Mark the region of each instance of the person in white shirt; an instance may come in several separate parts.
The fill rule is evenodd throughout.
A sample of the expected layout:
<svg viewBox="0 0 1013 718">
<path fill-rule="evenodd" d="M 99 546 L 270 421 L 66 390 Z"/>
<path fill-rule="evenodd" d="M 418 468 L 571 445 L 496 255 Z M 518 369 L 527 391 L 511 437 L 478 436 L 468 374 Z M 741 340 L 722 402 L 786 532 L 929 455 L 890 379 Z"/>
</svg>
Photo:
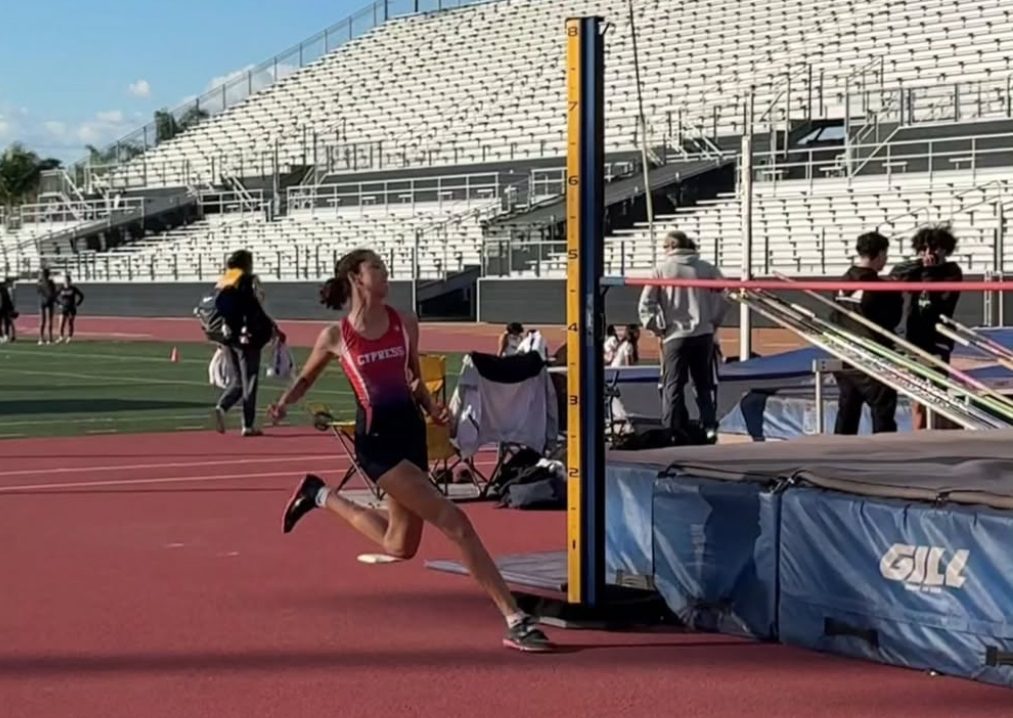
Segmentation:
<svg viewBox="0 0 1013 718">
<path fill-rule="evenodd" d="M 542 357 L 545 362 L 549 362 L 549 352 L 547 343 L 544 338 L 538 330 L 533 329 L 528 331 L 527 335 L 520 344 L 517 349 L 517 353 L 537 352 Z"/>
<path fill-rule="evenodd" d="M 638 325 L 630 324 L 625 328 L 624 335 L 614 353 L 614 355 L 610 363 L 610 367 L 636 366 L 639 362 L 639 357 L 638 344 L 640 336 L 640 329 Z"/>
<path fill-rule="evenodd" d="M 607 366 L 611 366 L 620 342 L 614 325 L 611 324 L 606 327 L 605 338 L 603 345 L 604 363 Z"/>
<path fill-rule="evenodd" d="M 518 353 L 518 349 L 524 338 L 524 328 L 520 323 L 512 322 L 506 326 L 505 331 L 499 336 L 498 356 L 512 356 Z"/>
</svg>

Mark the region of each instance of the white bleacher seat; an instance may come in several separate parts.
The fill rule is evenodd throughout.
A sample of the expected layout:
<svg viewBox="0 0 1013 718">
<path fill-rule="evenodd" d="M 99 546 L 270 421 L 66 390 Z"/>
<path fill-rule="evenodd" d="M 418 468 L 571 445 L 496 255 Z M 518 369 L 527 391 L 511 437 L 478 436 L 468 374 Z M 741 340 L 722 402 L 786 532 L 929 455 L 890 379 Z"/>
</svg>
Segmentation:
<svg viewBox="0 0 1013 718">
<path fill-rule="evenodd" d="M 565 17 L 599 13 L 613 25 L 606 44 L 606 149 L 611 152 L 637 150 L 639 108 L 626 0 L 500 0 L 393 19 L 299 69 L 281 68 L 284 77 L 172 139 L 100 177 L 99 188 L 204 187 L 299 170 L 316 163 L 307 187 L 331 173 L 491 163 L 561 157 L 566 150 Z M 760 113 L 778 99 L 767 122 L 780 122 L 782 109 L 841 120 L 848 105 L 853 115 L 892 117 L 907 109 L 922 120 L 1006 118 L 1010 112 L 1013 11 L 1006 0 L 845 0 L 835 3 L 789 0 L 697 0 L 639 0 L 635 4 L 644 108 L 652 143 L 677 148 L 685 135 L 730 136 L 743 132 L 742 103 L 751 91 Z M 365 189 L 351 203 L 338 194 L 315 204 L 291 204 L 289 214 L 271 222 L 256 214 L 215 218 L 110 252 L 74 260 L 94 267 L 95 276 L 186 278 L 209 275 L 237 241 L 257 251 L 265 276 L 311 279 L 329 272 L 332 256 L 353 246 L 372 244 L 392 258 L 394 276 L 403 276 L 417 263 L 423 278 L 480 262 L 483 232 L 477 217 L 394 194 L 385 197 Z M 822 166 L 810 182 L 785 181 L 782 169 L 768 170 L 757 185 L 755 269 L 807 273 L 837 272 L 847 264 L 855 235 L 887 219 L 930 203 L 939 209 L 931 216 L 946 220 L 953 197 L 987 178 L 967 173 L 961 157 L 948 158 L 949 167 L 929 186 L 903 157 L 892 161 L 883 177 L 839 178 L 840 167 Z M 737 267 L 742 239 L 736 199 L 724 197 L 658 220 L 658 231 L 677 225 L 700 238 L 706 254 L 731 272 Z M 987 204 L 955 215 L 966 268 L 991 268 L 990 234 L 996 227 Z M 607 272 L 645 272 L 656 255 L 655 240 L 640 226 L 607 239 Z M 0 234 L 0 246 L 30 253 L 24 229 Z M 562 254 L 539 264 L 540 275 L 563 274 Z M 550 180 L 533 186 L 536 199 L 557 192 Z M 493 204 L 502 189 L 474 196 Z M 413 258 L 415 235 L 421 229 L 419 258 Z"/>
<path fill-rule="evenodd" d="M 335 262 L 343 253 L 360 246 L 375 249 L 388 263 L 393 279 L 412 278 L 417 242 L 419 274 L 421 278 L 437 278 L 481 263 L 482 230 L 478 214 L 467 216 L 435 203 L 429 206 L 417 202 L 413 211 L 367 207 L 335 213 L 328 209 L 298 211 L 275 221 L 267 221 L 261 213 L 242 213 L 212 216 L 194 224 L 102 253 L 83 252 L 63 265 L 76 270 L 80 281 L 173 281 L 206 280 L 218 275 L 226 257 L 237 248 L 247 248 L 254 253 L 257 272 L 266 280 L 318 280 L 331 276 Z"/>
<path fill-rule="evenodd" d="M 955 259 L 969 272 L 983 273 L 994 268 L 994 233 L 999 224 L 993 200 L 1013 187 L 1013 173 L 1002 171 L 993 175 L 958 172 L 859 177 L 850 181 L 843 179 L 800 180 L 754 185 L 752 268 L 757 275 L 776 271 L 794 275 L 841 274 L 852 262 L 855 239 L 863 232 L 877 230 L 895 238 L 890 255 L 898 259 L 910 253 L 906 241 L 915 228 L 927 222 L 951 221 L 960 242 Z M 654 243 L 644 222 L 606 240 L 606 272 L 610 274 L 648 271 L 654 264 L 658 244 L 667 231 L 679 228 L 697 241 L 703 257 L 716 263 L 727 275 L 737 275 L 741 265 L 742 240 L 740 202 L 736 196 L 723 196 L 670 215 L 656 217 Z M 561 276 L 566 267 L 561 253 L 557 268 Z"/>
<path fill-rule="evenodd" d="M 461 164 L 562 155 L 565 151 L 564 18 L 597 12 L 615 24 L 607 42 L 607 147 L 611 150 L 634 149 L 638 112 L 626 0 L 502 0 L 453 10 L 392 19 L 183 134 L 146 152 L 112 174 L 111 182 L 139 187 L 218 183 L 225 172 L 239 177 L 262 175 L 277 151 L 282 171 L 329 157 L 344 170 L 346 154 L 360 154 L 359 169 L 376 168 L 381 153 L 388 166 Z M 678 116 L 724 135 L 741 131 L 741 104 L 751 86 L 757 89 L 756 107 L 766 107 L 783 85 L 783 76 L 794 74 L 793 106 L 809 102 L 800 69 L 811 64 L 815 78 L 821 76 L 825 109 L 842 113 L 848 77 L 875 57 L 885 58 L 876 86 L 915 88 L 974 79 L 997 79 L 1013 70 L 1013 59 L 1004 40 L 1013 32 L 1013 15 L 1004 0 L 952 3 L 941 0 L 852 0 L 829 9 L 825 3 L 757 0 L 747 2 L 647 0 L 636 4 L 645 106 L 653 141 L 671 140 Z M 962 100 L 963 112 L 1006 112 L 1000 101 L 992 107 L 968 97 Z"/>
</svg>

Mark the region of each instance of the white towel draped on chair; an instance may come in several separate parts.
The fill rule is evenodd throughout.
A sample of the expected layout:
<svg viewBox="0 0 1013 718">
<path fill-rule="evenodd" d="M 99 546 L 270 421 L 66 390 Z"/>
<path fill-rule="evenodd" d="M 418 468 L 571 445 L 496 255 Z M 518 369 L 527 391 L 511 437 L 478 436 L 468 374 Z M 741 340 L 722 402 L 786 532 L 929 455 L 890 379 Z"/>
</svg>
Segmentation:
<svg viewBox="0 0 1013 718">
<path fill-rule="evenodd" d="M 543 361 L 536 354 L 504 358 L 472 354 L 464 358 L 460 375 L 449 408 L 455 419 L 453 439 L 463 457 L 473 457 L 482 446 L 493 444 L 512 444 L 521 445 L 543 454 L 554 446 L 558 432 L 557 402 L 554 389 Z"/>
</svg>

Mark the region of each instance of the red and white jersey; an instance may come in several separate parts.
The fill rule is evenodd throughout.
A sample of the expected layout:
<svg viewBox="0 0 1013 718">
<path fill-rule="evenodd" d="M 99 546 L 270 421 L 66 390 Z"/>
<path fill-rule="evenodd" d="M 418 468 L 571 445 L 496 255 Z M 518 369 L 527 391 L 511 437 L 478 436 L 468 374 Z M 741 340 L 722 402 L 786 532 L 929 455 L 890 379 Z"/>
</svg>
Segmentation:
<svg viewBox="0 0 1013 718">
<path fill-rule="evenodd" d="M 402 408 L 415 402 L 410 384 L 409 355 L 410 342 L 408 333 L 400 314 L 388 306 L 389 328 L 379 339 L 372 340 L 362 337 L 345 317 L 340 323 L 341 343 L 338 349 L 338 355 L 360 406 L 365 412 L 367 427 L 371 425 L 374 412 L 390 408 Z"/>
</svg>

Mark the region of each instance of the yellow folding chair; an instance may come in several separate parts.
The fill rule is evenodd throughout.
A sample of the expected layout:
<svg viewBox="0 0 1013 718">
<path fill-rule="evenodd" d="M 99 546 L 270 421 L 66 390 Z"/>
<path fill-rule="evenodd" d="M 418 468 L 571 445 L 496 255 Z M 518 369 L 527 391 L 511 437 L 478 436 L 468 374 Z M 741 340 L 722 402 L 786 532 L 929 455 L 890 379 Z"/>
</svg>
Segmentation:
<svg viewBox="0 0 1013 718">
<path fill-rule="evenodd" d="M 417 378 L 425 385 L 431 395 L 438 401 L 442 403 L 446 403 L 446 370 L 447 358 L 443 355 L 420 355 L 419 360 L 421 376 Z"/>
<path fill-rule="evenodd" d="M 339 441 L 349 462 L 349 466 L 346 470 L 337 487 L 337 491 L 341 491 L 354 476 L 359 475 L 369 489 L 378 500 L 383 498 L 383 492 L 376 484 L 358 465 L 355 449 L 355 421 L 340 421 L 335 418 L 329 406 L 319 403 L 312 403 L 307 406 L 313 418 L 313 425 L 318 430 L 332 433 Z"/>
<path fill-rule="evenodd" d="M 432 481 L 446 493 L 452 478 L 453 470 L 460 458 L 450 439 L 449 427 L 440 425 L 427 418 L 426 425 L 427 453 L 429 461 L 429 474 Z M 446 368 L 447 360 L 445 355 L 426 354 L 418 356 L 421 376 L 416 378 L 423 383 L 434 400 L 442 404 L 446 404 Z"/>
<path fill-rule="evenodd" d="M 466 467 L 468 478 L 482 496 L 489 480 L 479 472 L 472 460 L 463 458 L 451 440 L 450 426 L 442 426 L 427 419 L 427 446 L 431 479 L 444 493 L 448 493 L 455 469 L 462 464 Z M 426 386 L 430 394 L 440 403 L 446 404 L 448 388 L 447 375 L 447 358 L 443 355 L 420 355 L 420 379 Z"/>
</svg>

